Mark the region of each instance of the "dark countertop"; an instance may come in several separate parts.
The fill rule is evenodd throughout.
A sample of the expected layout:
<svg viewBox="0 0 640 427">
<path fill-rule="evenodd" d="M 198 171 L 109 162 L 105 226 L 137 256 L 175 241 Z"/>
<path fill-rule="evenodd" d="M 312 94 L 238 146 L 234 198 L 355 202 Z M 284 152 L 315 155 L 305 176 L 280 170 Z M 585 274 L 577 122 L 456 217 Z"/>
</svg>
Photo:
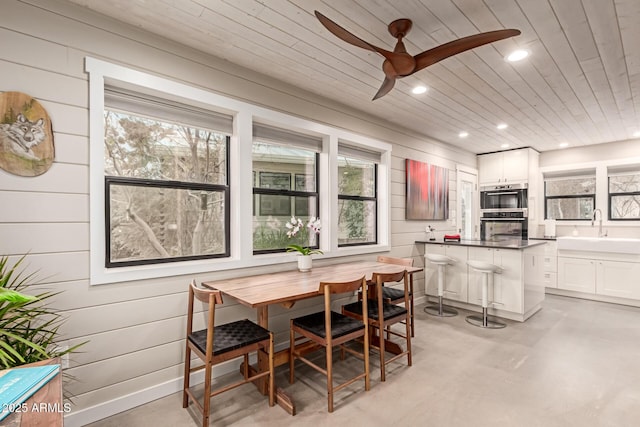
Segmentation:
<svg viewBox="0 0 640 427">
<path fill-rule="evenodd" d="M 422 244 L 439 244 L 464 246 L 493 248 L 506 249 L 515 249 L 520 250 L 535 246 L 546 244 L 546 241 L 542 240 L 527 240 L 513 239 L 515 240 L 493 241 L 471 240 L 461 240 L 460 242 L 439 240 L 429 241 L 415 241 L 415 243 Z"/>
</svg>

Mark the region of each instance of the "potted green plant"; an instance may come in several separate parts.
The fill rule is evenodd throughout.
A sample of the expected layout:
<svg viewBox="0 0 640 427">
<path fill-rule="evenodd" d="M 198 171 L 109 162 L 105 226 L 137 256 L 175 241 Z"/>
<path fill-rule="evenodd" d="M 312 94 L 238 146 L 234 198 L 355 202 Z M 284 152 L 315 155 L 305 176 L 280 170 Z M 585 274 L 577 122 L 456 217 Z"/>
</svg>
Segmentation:
<svg viewBox="0 0 640 427">
<path fill-rule="evenodd" d="M 64 320 L 61 314 L 49 306 L 50 299 L 58 293 L 52 292 L 45 292 L 34 295 L 29 295 L 25 292 L 35 279 L 35 273 L 25 274 L 24 269 L 19 269 L 26 256 L 23 256 L 10 267 L 8 256 L 1 256 L 0 261 L 0 368 L 9 368 L 25 364 L 57 357 L 73 352 L 84 343 L 65 349 L 60 349 L 57 342 L 59 328 Z"/>
</svg>

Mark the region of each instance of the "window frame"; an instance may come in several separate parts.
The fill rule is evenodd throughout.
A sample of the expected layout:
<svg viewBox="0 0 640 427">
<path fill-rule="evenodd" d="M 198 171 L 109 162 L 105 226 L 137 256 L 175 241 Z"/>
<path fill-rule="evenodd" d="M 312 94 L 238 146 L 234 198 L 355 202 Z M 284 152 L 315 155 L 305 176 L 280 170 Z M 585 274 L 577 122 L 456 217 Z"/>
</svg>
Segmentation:
<svg viewBox="0 0 640 427">
<path fill-rule="evenodd" d="M 318 122 L 311 119 L 218 94 L 204 83 L 185 82 L 176 76 L 164 77 L 88 56 L 84 60 L 89 82 L 89 167 L 82 166 L 88 176 L 86 193 L 89 200 L 88 249 L 85 253 L 89 267 L 88 275 L 90 286 L 163 278 L 175 279 L 181 276 L 201 277 L 222 271 L 283 264 L 283 269 L 293 268 L 297 257 L 295 253 L 253 254 L 253 245 L 252 220 L 253 191 L 251 157 L 246 155 L 251 149 L 253 142 L 252 125 L 259 123 L 309 135 L 314 135 L 320 139 L 318 187 L 324 190 L 318 194 L 319 210 L 318 215 L 323 221 L 319 237 L 323 259 L 388 252 L 391 248 L 391 194 L 392 144 L 341 128 Z M 231 250 L 229 257 L 124 267 L 105 268 L 105 205 L 104 120 L 105 86 L 137 90 L 144 89 L 153 94 L 165 95 L 168 99 L 201 107 L 232 116 L 233 128 L 229 150 L 230 226 Z M 378 244 L 353 247 L 337 247 L 337 169 L 338 141 L 348 141 L 353 147 L 377 153 L 380 159 L 378 166 L 378 200 L 377 231 Z"/>
<path fill-rule="evenodd" d="M 544 212 L 544 219 L 552 219 L 548 217 L 548 201 L 553 200 L 587 199 L 591 199 L 593 204 L 593 210 L 597 208 L 596 201 L 597 203 L 597 184 L 596 175 L 594 174 L 592 179 L 596 180 L 595 186 L 596 186 L 594 193 L 582 194 L 577 195 L 569 194 L 557 196 L 547 196 L 547 182 L 550 180 L 573 179 L 578 179 L 582 177 L 586 178 L 592 175 L 570 175 L 559 177 L 543 177 Z M 557 221 L 592 221 L 588 218 L 553 218 Z"/>
<path fill-rule="evenodd" d="M 289 190 L 264 188 L 252 186 L 252 192 L 253 200 L 255 200 L 255 196 L 266 195 L 277 195 L 291 197 L 315 197 L 316 203 L 316 211 L 319 217 L 320 207 L 320 153 L 315 152 L 315 174 L 316 180 L 314 192 L 303 191 L 295 190 L 295 174 L 292 175 L 293 179 L 291 181 L 294 190 L 291 190 L 291 185 Z M 286 248 L 272 249 L 265 249 L 255 250 L 253 244 L 253 238 L 252 241 L 252 245 L 253 255 L 274 254 L 286 252 Z M 318 236 L 312 249 L 319 249 L 321 237 Z M 262 208 L 260 205 L 255 206 L 254 204 L 254 210 Z M 293 210 L 289 216 L 297 216 Z M 261 141 L 264 144 L 270 144 L 272 143 Z M 253 167 L 251 172 L 255 172 Z"/>
<path fill-rule="evenodd" d="M 227 184 L 210 184 L 198 182 L 177 181 L 169 180 L 153 180 L 109 175 L 105 175 L 104 180 L 105 189 L 104 193 L 105 197 L 105 210 L 104 214 L 105 222 L 105 268 L 111 268 L 137 266 L 144 265 L 155 265 L 165 263 L 221 258 L 230 256 L 231 250 L 230 227 L 230 192 L 228 180 L 229 174 L 229 162 L 227 158 L 226 167 Z M 120 262 L 113 262 L 110 260 L 111 256 L 111 236 L 110 229 L 111 223 L 110 212 L 111 204 L 110 189 L 113 184 L 132 186 L 164 188 L 171 189 L 201 190 L 215 192 L 221 192 L 224 194 L 225 206 L 224 210 L 225 220 L 225 252 L 217 254 L 197 255 L 164 258 L 149 258 L 145 259 Z M 226 135 L 227 154 L 230 137 Z"/>
<path fill-rule="evenodd" d="M 611 193 L 610 181 L 612 176 L 623 175 L 640 175 L 640 170 L 638 171 L 631 172 L 625 173 L 607 173 L 607 201 L 608 221 L 640 221 L 640 216 L 631 218 L 612 218 L 612 205 L 613 207 L 612 199 L 613 197 L 626 196 L 635 196 L 640 197 L 640 190 L 631 192 L 627 192 Z"/>
<path fill-rule="evenodd" d="M 372 162 L 374 166 L 374 196 L 361 196 L 345 195 L 338 193 L 338 201 L 342 200 L 365 201 L 373 201 L 374 203 L 375 226 L 374 233 L 375 237 L 374 241 L 358 243 L 348 243 L 340 244 L 338 240 L 338 247 L 341 248 L 374 245 L 378 244 L 378 165 L 376 162 Z M 341 157 L 346 157 L 348 156 L 342 155 Z"/>
</svg>

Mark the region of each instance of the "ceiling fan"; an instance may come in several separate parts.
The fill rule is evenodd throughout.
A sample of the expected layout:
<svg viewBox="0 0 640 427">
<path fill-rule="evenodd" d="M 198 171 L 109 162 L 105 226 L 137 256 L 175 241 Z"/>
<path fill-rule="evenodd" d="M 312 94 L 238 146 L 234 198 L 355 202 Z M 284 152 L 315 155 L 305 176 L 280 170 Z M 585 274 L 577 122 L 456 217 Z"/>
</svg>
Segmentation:
<svg viewBox="0 0 640 427">
<path fill-rule="evenodd" d="M 399 19 L 392 22 L 388 25 L 388 30 L 391 35 L 398 39 L 393 51 L 382 49 L 359 38 L 319 12 L 314 10 L 316 16 L 323 26 L 336 36 L 349 44 L 381 54 L 385 59 L 382 66 L 385 77 L 381 87 L 375 95 L 373 100 L 380 98 L 390 92 L 394 85 L 397 78 L 405 77 L 447 58 L 471 49 L 503 39 L 519 35 L 521 31 L 514 29 L 506 29 L 481 33 L 461 38 L 438 46 L 413 56 L 408 53 L 402 40 L 412 28 L 412 21 L 408 19 Z"/>
</svg>

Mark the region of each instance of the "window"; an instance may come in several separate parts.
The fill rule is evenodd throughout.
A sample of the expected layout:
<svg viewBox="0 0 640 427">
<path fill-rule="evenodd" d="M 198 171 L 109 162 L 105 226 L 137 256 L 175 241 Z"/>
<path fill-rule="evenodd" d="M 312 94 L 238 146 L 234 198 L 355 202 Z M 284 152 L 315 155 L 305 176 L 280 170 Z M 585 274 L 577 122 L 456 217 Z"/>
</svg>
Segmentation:
<svg viewBox="0 0 640 427">
<path fill-rule="evenodd" d="M 105 90 L 104 131 L 104 143 L 106 267 L 118 267 L 230 256 L 229 235 L 228 135 L 212 129 L 216 127 L 230 128 L 230 118 L 210 111 L 149 95 L 107 86 Z"/>
<path fill-rule="evenodd" d="M 322 249 L 324 258 L 366 254 L 390 250 L 390 225 L 391 145 L 359 134 L 220 95 L 206 89 L 206 84 L 189 84 L 88 57 L 84 65 L 89 75 L 89 190 L 90 284 L 94 285 L 190 275 L 291 262 L 295 256 L 282 254 L 288 244 L 299 243 Z M 286 237 L 286 223 L 293 214 L 305 222 L 314 215 L 322 220 L 322 230 L 314 244 Z M 341 192 L 338 170 L 348 163 L 363 174 L 360 190 Z M 338 222 L 338 205 L 344 208 L 343 199 L 358 205 Z M 355 230 L 356 212 L 365 216 L 364 228 Z M 365 176 L 374 176 L 373 186 L 367 186 Z"/>
<path fill-rule="evenodd" d="M 379 163 L 379 154 L 367 152 L 340 144 L 338 159 L 338 246 L 351 246 L 377 243 L 377 160 Z"/>
<path fill-rule="evenodd" d="M 640 219 L 640 172 L 631 172 L 613 173 L 609 172 L 608 183 L 609 211 L 609 220 L 636 220 Z"/>
<path fill-rule="evenodd" d="M 319 242 L 313 234 L 314 241 L 303 241 L 301 235 L 294 238 L 287 237 L 285 224 L 293 217 L 300 218 L 306 223 L 310 217 L 318 217 L 319 207 L 318 184 L 318 160 L 322 139 L 274 128 L 256 123 L 254 127 L 254 137 L 252 158 L 253 176 L 253 249 L 255 254 L 284 251 L 287 245 L 296 244 L 318 248 Z"/>
<path fill-rule="evenodd" d="M 545 177 L 545 219 L 568 220 L 590 220 L 593 215 L 593 211 L 595 207 L 595 196 L 596 182 L 595 175 L 590 174 L 581 176 Z"/>
</svg>

